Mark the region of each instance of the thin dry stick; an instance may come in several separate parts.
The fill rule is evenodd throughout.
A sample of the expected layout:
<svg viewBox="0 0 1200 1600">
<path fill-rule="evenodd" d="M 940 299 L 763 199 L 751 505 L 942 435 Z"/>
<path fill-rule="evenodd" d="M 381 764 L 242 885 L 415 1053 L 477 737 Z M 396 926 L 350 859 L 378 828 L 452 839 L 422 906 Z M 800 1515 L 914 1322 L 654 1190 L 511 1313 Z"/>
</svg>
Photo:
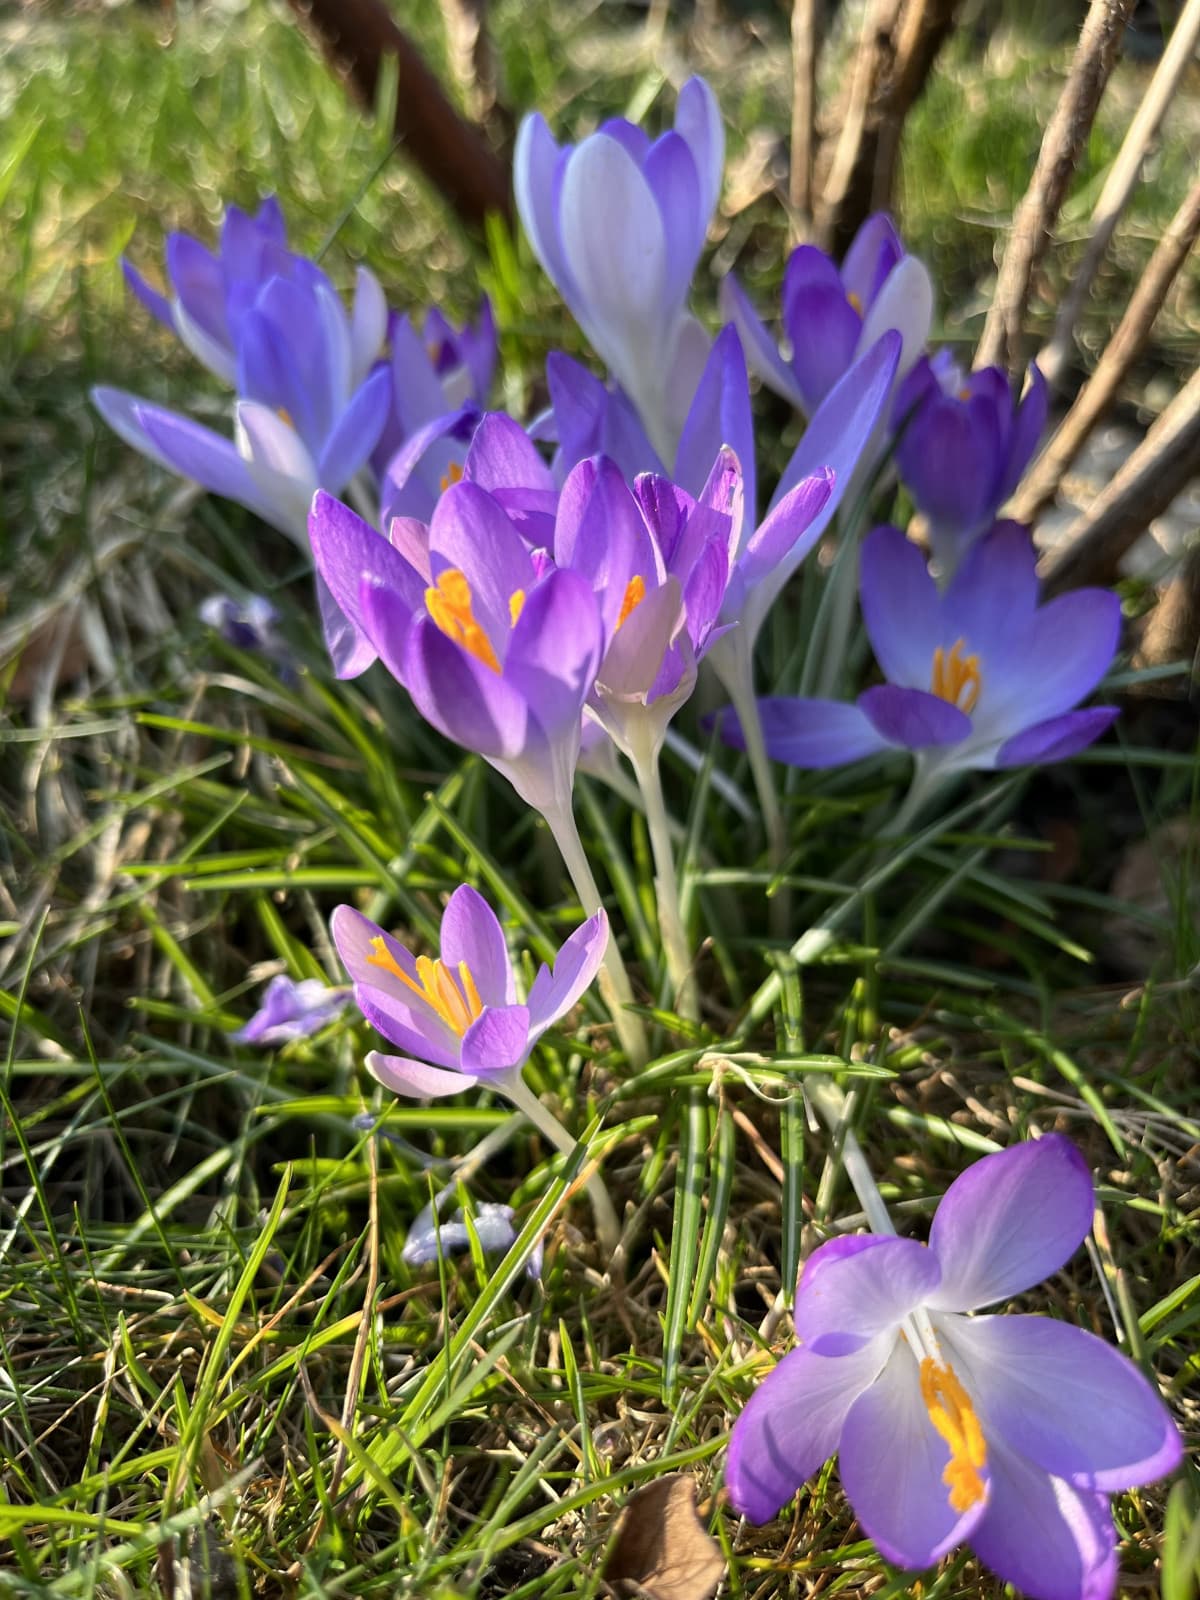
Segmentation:
<svg viewBox="0 0 1200 1600">
<path fill-rule="evenodd" d="M 1071 352 L 1074 330 L 1087 294 L 1120 217 L 1137 182 L 1145 156 L 1174 97 L 1175 90 L 1200 41 L 1200 0 L 1187 0 L 1151 82 L 1135 114 L 1091 216 L 1091 238 L 1060 309 L 1052 339 L 1038 357 L 1038 365 L 1049 383 L 1057 384 Z"/>
<path fill-rule="evenodd" d="M 1191 662 L 1195 678 L 1197 649 L 1200 644 L 1200 541 L 1196 541 L 1186 551 L 1179 570 L 1151 613 L 1133 663 L 1138 668 L 1165 666 L 1182 661 Z"/>
<path fill-rule="evenodd" d="M 952 29 L 961 0 L 907 0 L 896 33 L 895 62 L 885 103 L 874 120 L 876 142 L 871 179 L 871 210 L 888 209 L 891 204 L 904 125 L 908 115 L 923 89 L 942 45 Z"/>
<path fill-rule="evenodd" d="M 1200 470 L 1200 372 L 1199 368 L 1155 423 L 1104 491 L 1067 531 L 1061 552 L 1050 555 L 1043 569 L 1048 589 L 1053 593 L 1081 584 L 1111 582 L 1123 555 Z"/>
<path fill-rule="evenodd" d="M 1141 351 L 1170 288 L 1200 233 L 1200 177 L 1196 182 L 1166 230 L 1134 292 L 1122 321 L 1105 349 L 1093 375 L 1085 385 L 1012 502 L 1009 514 L 1017 520 L 1032 524 L 1041 508 L 1053 499 L 1069 467 L 1097 422 L 1101 419 Z"/>
<path fill-rule="evenodd" d="M 793 215 L 793 225 L 806 234 L 810 228 L 813 210 L 813 176 L 815 136 L 817 37 L 817 0 L 794 0 L 791 21 L 792 83 L 792 106 L 789 199 Z"/>
<path fill-rule="evenodd" d="M 335 1501 L 348 1457 L 347 1439 L 352 1435 L 374 1315 L 374 1305 L 379 1286 L 380 1266 L 378 1183 L 378 1143 L 373 1137 L 366 1142 L 369 1172 L 367 1249 L 368 1255 L 368 1270 L 364 1296 L 363 1314 L 357 1333 L 350 1366 L 340 1422 L 346 1438 L 339 1438 L 329 1485 L 329 1499 Z"/>
<path fill-rule="evenodd" d="M 894 47 L 892 35 L 902 0 L 868 0 L 858 45 L 854 58 L 851 80 L 844 108 L 837 117 L 840 131 L 821 195 L 820 233 L 825 247 L 833 247 L 838 241 L 840 222 L 860 161 L 860 153 L 866 131 L 868 110 L 878 85 L 888 69 Z"/>
<path fill-rule="evenodd" d="M 1045 134 L 1031 182 L 1016 211 L 988 315 L 976 356 L 976 367 L 1013 364 L 1017 360 L 1019 338 L 1033 273 L 1046 247 L 1115 60 L 1118 44 L 1137 0 L 1092 0 L 1066 84 Z"/>
</svg>

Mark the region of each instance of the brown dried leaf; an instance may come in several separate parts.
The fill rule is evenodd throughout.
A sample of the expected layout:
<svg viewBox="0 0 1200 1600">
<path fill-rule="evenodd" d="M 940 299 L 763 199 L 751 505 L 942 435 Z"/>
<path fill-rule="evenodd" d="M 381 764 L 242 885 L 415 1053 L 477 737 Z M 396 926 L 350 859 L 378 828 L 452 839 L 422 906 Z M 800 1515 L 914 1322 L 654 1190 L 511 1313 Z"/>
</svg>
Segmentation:
<svg viewBox="0 0 1200 1600">
<path fill-rule="evenodd" d="M 693 1479 L 683 1474 L 666 1474 L 635 1492 L 625 1506 L 603 1576 L 625 1593 L 645 1596 L 649 1600 L 710 1600 L 726 1570 L 720 1548 L 707 1532 L 696 1511 L 696 1491 Z"/>
</svg>

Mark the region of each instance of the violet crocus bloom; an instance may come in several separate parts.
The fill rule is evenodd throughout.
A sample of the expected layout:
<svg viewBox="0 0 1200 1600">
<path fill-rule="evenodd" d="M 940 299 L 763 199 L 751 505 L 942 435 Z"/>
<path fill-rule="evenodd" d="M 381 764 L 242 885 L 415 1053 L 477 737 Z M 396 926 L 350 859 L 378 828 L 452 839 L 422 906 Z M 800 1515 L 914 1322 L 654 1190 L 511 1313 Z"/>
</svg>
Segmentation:
<svg viewBox="0 0 1200 1600">
<path fill-rule="evenodd" d="M 824 252 L 809 244 L 798 247 L 788 259 L 782 293 L 782 323 L 788 351 L 786 358 L 761 322 L 732 273 L 721 282 L 721 309 L 741 335 L 749 365 L 764 383 L 810 417 L 833 387 L 888 329 L 897 331 L 903 338 L 895 377 L 903 379 L 924 351 L 932 320 L 933 296 L 929 274 L 919 259 L 907 254 L 890 218 L 879 212 L 863 222 L 840 268 Z"/>
<path fill-rule="evenodd" d="M 949 1187 L 934 1216 L 928 1245 L 880 1233 L 836 1238 L 817 1249 L 804 1265 L 793 1316 L 799 1347 L 786 1356 L 758 1389 L 732 1429 L 726 1479 L 734 1508 L 755 1523 L 766 1522 L 836 1451 L 841 1482 L 859 1521 L 885 1558 L 904 1569 L 925 1569 L 965 1539 L 983 1563 L 1034 1600 L 1107 1600 L 1117 1584 L 1116 1542 L 1108 1497 L 1170 1474 L 1182 1459 L 1181 1439 L 1160 1397 L 1129 1359 L 1080 1327 L 1036 1315 L 975 1315 L 1032 1287 L 1066 1263 L 1090 1230 L 1095 1200 L 1090 1174 L 1077 1148 L 1058 1134 L 983 1157 Z"/>
<path fill-rule="evenodd" d="M 437 1260 L 439 1256 L 468 1250 L 470 1243 L 470 1235 L 465 1214 L 460 1207 L 445 1221 L 435 1219 L 434 1206 L 424 1208 L 413 1222 L 400 1256 L 409 1265 L 420 1265 Z M 482 1202 L 475 1205 L 471 1221 L 484 1254 L 505 1255 L 517 1238 L 513 1208 L 501 1203 Z M 539 1240 L 526 1265 L 527 1275 L 537 1282 L 541 1276 L 545 1243 Z"/>
<path fill-rule="evenodd" d="M 1037 366 L 1031 364 L 1024 396 L 1016 406 L 1006 373 L 992 366 L 964 375 L 945 351 L 918 364 L 897 392 L 895 414 L 902 429 L 895 453 L 900 474 L 929 525 L 930 546 L 946 574 L 952 572 L 968 546 L 991 526 L 999 509 L 1012 495 L 1037 448 L 1047 420 L 1047 386 Z"/>
<path fill-rule="evenodd" d="M 768 752 L 789 765 L 818 768 L 837 766 L 884 750 L 913 751 L 926 780 L 964 769 L 999 769 L 1064 760 L 1098 739 L 1117 716 L 1116 707 L 1073 708 L 1096 687 L 1113 660 L 1120 634 L 1121 610 L 1117 595 L 1097 588 L 1076 589 L 1039 606 L 1035 550 L 1027 530 L 1014 523 L 1001 523 L 971 548 L 947 589 L 940 593 L 920 550 L 895 527 L 880 527 L 867 537 L 862 550 L 860 596 L 866 630 L 887 682 L 867 689 L 854 703 L 798 698 L 770 698 L 759 701 Z M 722 731 L 729 743 L 741 746 L 739 727 L 723 721 Z"/>
<path fill-rule="evenodd" d="M 286 670 L 291 668 L 291 654 L 286 643 L 277 632 L 280 616 L 275 606 L 263 596 L 253 595 L 243 602 L 228 595 L 219 594 L 208 597 L 197 610 L 201 620 L 234 647 L 267 658 Z"/>
<path fill-rule="evenodd" d="M 269 982 L 257 1011 L 247 1024 L 231 1036 L 236 1042 L 272 1046 L 282 1044 L 313 1034 L 335 1019 L 349 1004 L 349 994 L 345 988 L 332 988 L 319 979 L 294 980 L 285 975 L 278 975 Z"/>
<path fill-rule="evenodd" d="M 305 547 L 309 504 L 318 486 L 338 492 L 365 466 L 381 434 L 391 403 L 391 376 L 380 358 L 387 329 L 387 310 L 380 287 L 370 271 L 359 267 L 352 310 L 348 313 L 325 274 L 272 238 L 272 211 L 264 223 L 243 217 L 231 232 L 228 218 L 220 258 L 213 257 L 195 242 L 177 234 L 167 246 L 175 297 L 167 302 L 133 275 L 134 290 L 163 320 L 189 334 L 189 348 L 198 345 L 192 330 L 203 326 L 209 338 L 201 358 L 237 389 L 232 440 L 182 415 L 127 392 L 102 385 L 91 392 L 97 410 L 124 441 L 160 465 L 247 507 Z"/>
<path fill-rule="evenodd" d="M 708 346 L 707 336 L 686 309 L 691 282 L 720 192 L 725 139 L 717 101 L 703 79 L 691 78 L 679 92 L 674 129 L 654 141 L 629 121 L 613 118 L 577 145 L 558 147 L 540 113 L 526 116 L 519 131 L 514 160 L 514 189 L 521 220 L 540 261 L 593 346 L 632 401 L 664 462 L 670 458 Z"/>
<path fill-rule="evenodd" d="M 561 947 L 552 969 L 543 963 L 524 1002 L 518 1001 L 515 975 L 502 928 L 491 908 L 473 888 L 463 884 L 450 896 L 442 916 L 439 957 L 413 957 L 398 941 L 353 908 L 343 905 L 334 911 L 330 926 L 339 955 L 354 984 L 354 999 L 365 1017 L 386 1039 L 407 1053 L 401 1056 L 372 1052 L 365 1063 L 377 1080 L 397 1094 L 413 1097 L 442 1097 L 479 1084 L 511 1099 L 521 1099 L 520 1074 L 539 1038 L 574 1006 L 597 975 L 608 939 L 608 922 L 602 909 L 580 926 Z"/>
</svg>

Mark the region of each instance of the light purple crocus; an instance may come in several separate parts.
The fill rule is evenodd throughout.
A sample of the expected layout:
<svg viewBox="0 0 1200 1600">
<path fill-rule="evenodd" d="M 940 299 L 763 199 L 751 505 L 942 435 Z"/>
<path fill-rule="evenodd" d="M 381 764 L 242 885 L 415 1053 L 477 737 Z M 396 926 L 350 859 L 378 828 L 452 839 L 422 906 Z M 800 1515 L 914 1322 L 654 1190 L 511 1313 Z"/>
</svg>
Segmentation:
<svg viewBox="0 0 1200 1600">
<path fill-rule="evenodd" d="M 349 993 L 343 988 L 332 988 L 319 979 L 294 980 L 286 975 L 278 975 L 269 982 L 257 1011 L 245 1026 L 232 1035 L 237 1042 L 270 1046 L 283 1044 L 315 1033 L 335 1019 L 349 1003 Z"/>
<path fill-rule="evenodd" d="M 219 594 L 208 597 L 197 610 L 201 620 L 234 647 L 266 658 L 285 670 L 290 670 L 292 663 L 291 653 L 286 642 L 277 631 L 280 618 L 277 608 L 264 596 L 251 595 L 244 602 L 227 595 Z"/>
<path fill-rule="evenodd" d="M 970 545 L 991 526 L 999 510 L 1012 494 L 1037 448 L 1046 422 L 1048 400 L 1046 383 L 1036 365 L 1030 365 L 1025 395 L 1016 406 L 1006 373 L 991 366 L 965 375 L 945 350 L 931 359 L 922 359 L 897 391 L 895 414 L 901 429 L 895 458 L 902 478 L 928 523 L 931 547 L 944 573 L 951 573 Z"/>
<path fill-rule="evenodd" d="M 405 1055 L 371 1052 L 365 1064 L 385 1087 L 408 1097 L 442 1097 L 478 1085 L 517 1099 L 522 1070 L 540 1037 L 575 1005 L 597 974 L 608 939 L 608 923 L 602 909 L 580 926 L 561 947 L 552 968 L 542 964 L 524 1002 L 518 1000 L 515 974 L 500 921 L 477 891 L 464 884 L 451 894 L 442 916 L 439 957 L 414 956 L 381 928 L 349 906 L 337 907 L 331 921 L 332 935 L 342 961 L 354 984 L 354 999 L 368 1021 Z"/>
<path fill-rule="evenodd" d="M 387 310 L 379 284 L 365 267 L 358 270 L 353 309 L 348 313 L 323 271 L 287 250 L 273 232 L 275 210 L 262 221 L 242 217 L 232 230 L 228 219 L 219 258 L 185 236 L 175 235 L 167 248 L 174 292 L 169 302 L 132 275 L 135 292 L 161 319 L 180 330 L 214 370 L 237 388 L 232 440 L 180 414 L 122 390 L 101 386 L 91 392 L 96 409 L 125 442 L 162 466 L 247 507 L 303 545 L 307 544 L 307 509 L 318 486 L 340 491 L 366 465 L 383 429 L 391 403 L 391 375 L 380 359 L 387 329 Z M 208 341 L 200 347 L 197 330 L 203 328 Z"/>
<path fill-rule="evenodd" d="M 506 488 L 502 481 L 511 463 L 515 424 L 505 417 L 476 438 L 476 465 L 489 460 L 493 493 L 477 479 L 456 481 L 441 496 L 428 527 L 396 518 L 386 539 L 327 494 L 316 497 L 310 524 L 317 568 L 363 649 L 347 650 L 340 673 L 360 672 L 375 652 L 409 692 L 422 715 L 445 736 L 482 755 L 508 778 L 525 802 L 546 814 L 569 811 L 584 705 L 593 687 L 604 638 L 593 586 L 579 572 L 557 569 L 521 533 L 529 518 L 541 527 L 540 498 L 556 498 L 546 468 L 546 490 L 521 485 Z"/>
<path fill-rule="evenodd" d="M 460 1207 L 445 1221 L 436 1219 L 434 1206 L 424 1208 L 413 1223 L 401 1253 L 402 1259 L 410 1266 L 421 1265 L 437 1260 L 439 1256 L 464 1251 L 470 1247 L 470 1233 L 465 1212 Z M 471 1225 L 485 1255 L 502 1255 L 507 1253 L 517 1238 L 513 1208 L 502 1203 L 480 1202 L 475 1205 L 471 1218 Z M 544 1241 L 539 1240 L 526 1265 L 527 1275 L 537 1282 L 541 1276 L 544 1254 Z"/>
<path fill-rule="evenodd" d="M 810 417 L 832 389 L 888 329 L 899 332 L 902 342 L 895 376 L 902 379 L 923 353 L 932 320 L 933 296 L 929 274 L 919 259 L 907 253 L 889 217 L 879 212 L 864 221 L 839 268 L 828 255 L 810 244 L 794 250 L 786 266 L 782 294 L 782 321 L 787 355 L 777 347 L 732 273 L 722 279 L 721 308 L 741 336 L 749 365 L 764 383 Z"/>
<path fill-rule="evenodd" d="M 907 1570 L 926 1568 L 966 1540 L 983 1563 L 1034 1600 L 1108 1600 L 1117 1585 L 1116 1543 L 1109 1497 L 1172 1473 L 1182 1458 L 1181 1438 L 1159 1396 L 1129 1359 L 1079 1327 L 1041 1316 L 975 1314 L 1022 1293 L 1065 1265 L 1090 1230 L 1095 1198 L 1087 1164 L 1068 1139 L 1053 1135 L 984 1157 L 950 1185 L 935 1214 L 928 1244 L 881 1233 L 835 1238 L 817 1249 L 804 1265 L 793 1316 L 799 1347 L 786 1356 L 758 1389 L 732 1430 L 726 1477 L 733 1508 L 757 1524 L 771 1519 L 836 1451 L 843 1488 L 864 1530 L 886 1559 Z"/>
<path fill-rule="evenodd" d="M 1080 588 L 1039 606 L 1035 551 L 1027 530 L 1014 523 L 1001 523 L 973 546 L 945 591 L 940 593 L 920 550 L 897 529 L 883 526 L 867 537 L 862 550 L 860 596 L 867 632 L 887 682 L 867 689 L 854 703 L 798 698 L 769 698 L 758 702 L 769 754 L 791 766 L 833 767 L 885 750 L 913 751 L 926 781 L 963 769 L 999 769 L 1064 760 L 1089 745 L 1112 724 L 1118 709 L 1104 706 L 1074 709 L 1094 689 L 1112 662 L 1120 634 L 1121 603 L 1110 590 Z M 728 742 L 741 745 L 740 730 L 731 722 L 721 728 Z"/>
<path fill-rule="evenodd" d="M 708 347 L 707 336 L 686 309 L 691 283 L 720 191 L 725 139 L 717 101 L 703 80 L 692 77 L 679 92 L 674 128 L 652 143 L 642 129 L 623 119 L 611 119 L 577 145 L 558 147 L 540 113 L 526 116 L 519 131 L 514 160 L 514 189 L 521 220 L 540 261 L 593 346 L 632 402 L 663 461 L 670 459 Z"/>
</svg>

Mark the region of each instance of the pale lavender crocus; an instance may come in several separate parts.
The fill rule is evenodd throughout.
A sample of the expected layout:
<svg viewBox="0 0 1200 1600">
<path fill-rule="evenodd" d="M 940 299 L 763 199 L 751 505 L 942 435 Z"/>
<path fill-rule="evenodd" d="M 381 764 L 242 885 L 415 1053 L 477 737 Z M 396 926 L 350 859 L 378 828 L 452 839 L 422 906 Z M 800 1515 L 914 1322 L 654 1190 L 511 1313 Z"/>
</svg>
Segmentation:
<svg viewBox="0 0 1200 1600">
<path fill-rule="evenodd" d="M 652 142 L 642 129 L 623 119 L 611 119 L 577 145 L 558 147 L 540 113 L 526 116 L 519 131 L 514 160 L 514 189 L 521 220 L 540 261 L 593 346 L 634 405 L 662 460 L 670 460 L 708 347 L 707 336 L 686 308 L 692 280 L 720 192 L 725 139 L 717 101 L 703 79 L 691 78 L 679 93 L 674 128 Z"/>
<path fill-rule="evenodd" d="M 895 454 L 900 475 L 928 523 L 930 544 L 945 575 L 952 573 L 969 546 L 992 525 L 997 513 L 1014 492 L 1039 443 L 1046 422 L 1048 402 L 1047 385 L 1036 365 L 1031 365 L 1023 398 L 1016 405 L 1007 375 L 995 366 L 964 374 L 947 351 L 919 362 L 897 392 L 895 411 L 901 430 Z"/>
<path fill-rule="evenodd" d="M 946 590 L 940 593 L 920 550 L 893 526 L 876 529 L 863 544 L 860 595 L 866 630 L 887 681 L 864 690 L 855 703 L 803 698 L 768 698 L 758 703 L 769 753 L 779 760 L 798 767 L 832 767 L 887 750 L 910 750 L 918 759 L 918 779 L 924 787 L 948 774 L 970 768 L 994 770 L 1064 760 L 1089 745 L 1112 724 L 1118 709 L 1104 706 L 1076 709 L 1112 665 L 1121 627 L 1120 601 L 1110 590 L 1079 588 L 1039 606 L 1036 555 L 1028 531 L 1014 523 L 1001 523 L 972 547 Z M 730 743 L 742 742 L 736 724 L 721 728 Z"/>
<path fill-rule="evenodd" d="M 412 1224 L 400 1256 L 410 1266 L 421 1265 L 437 1260 L 439 1256 L 466 1251 L 470 1246 L 472 1228 L 485 1255 L 504 1255 L 513 1246 L 517 1237 L 513 1208 L 503 1203 L 479 1202 L 474 1207 L 469 1223 L 463 1208 L 456 1209 L 446 1221 L 436 1217 L 434 1205 L 426 1206 Z M 526 1274 L 535 1281 L 540 1280 L 544 1256 L 544 1241 L 539 1240 L 526 1263 Z"/>
<path fill-rule="evenodd" d="M 896 330 L 902 340 L 895 376 L 898 381 L 907 374 L 924 351 L 932 320 L 933 296 L 931 280 L 921 260 L 907 253 L 889 217 L 879 212 L 864 221 L 839 268 L 829 256 L 814 246 L 802 245 L 793 252 L 786 266 L 782 294 L 782 319 L 786 355 L 769 334 L 732 273 L 721 282 L 721 309 L 740 333 L 750 367 L 764 383 L 806 415 L 812 416 L 832 389 L 887 331 Z"/>
<path fill-rule="evenodd" d="M 882 1233 L 837 1238 L 818 1248 L 804 1265 L 793 1314 L 798 1343 L 761 1385 L 733 1427 L 726 1476 L 732 1506 L 756 1524 L 771 1519 L 836 1451 L 843 1488 L 861 1525 L 886 1559 L 907 1570 L 926 1568 L 965 1540 L 984 1564 L 1034 1600 L 1109 1600 L 1117 1584 L 1117 1556 L 1110 1495 L 1163 1478 L 1182 1460 L 1181 1437 L 1159 1395 L 1131 1361 L 1089 1331 L 1039 1315 L 978 1314 L 1026 1291 L 1066 1264 L 1090 1230 L 1096 1196 L 1080 1151 L 1058 1134 L 983 1157 L 949 1187 L 934 1216 L 928 1245 Z"/>
<path fill-rule="evenodd" d="M 285 975 L 277 975 L 268 984 L 256 1013 L 243 1027 L 231 1035 L 237 1042 L 269 1046 L 284 1044 L 317 1032 L 338 1017 L 349 1003 L 349 992 L 343 988 L 333 988 L 319 979 L 295 980 Z"/>
<path fill-rule="evenodd" d="M 270 227 L 261 227 L 235 249 L 224 237 L 221 257 L 212 257 L 194 241 L 176 235 L 167 250 L 175 289 L 172 300 L 157 296 L 135 275 L 131 280 L 142 301 L 197 345 L 194 329 L 204 326 L 208 336 L 202 359 L 236 388 L 233 440 L 178 413 L 122 390 L 100 385 L 91 392 L 97 410 L 124 441 L 160 465 L 247 507 L 305 547 L 308 507 L 318 486 L 337 493 L 365 467 L 384 427 L 391 402 L 391 375 L 381 358 L 387 329 L 387 308 L 379 285 L 369 270 L 359 267 L 353 306 L 348 313 L 324 272 L 270 238 Z M 241 241 L 252 220 L 243 218 L 233 234 Z"/>
<path fill-rule="evenodd" d="M 278 631 L 280 616 L 276 607 L 264 596 L 252 595 L 243 601 L 229 595 L 219 594 L 208 597 L 198 608 L 200 619 L 234 647 L 261 656 L 275 663 L 284 673 L 290 673 L 293 663 L 290 649 Z"/>
</svg>

